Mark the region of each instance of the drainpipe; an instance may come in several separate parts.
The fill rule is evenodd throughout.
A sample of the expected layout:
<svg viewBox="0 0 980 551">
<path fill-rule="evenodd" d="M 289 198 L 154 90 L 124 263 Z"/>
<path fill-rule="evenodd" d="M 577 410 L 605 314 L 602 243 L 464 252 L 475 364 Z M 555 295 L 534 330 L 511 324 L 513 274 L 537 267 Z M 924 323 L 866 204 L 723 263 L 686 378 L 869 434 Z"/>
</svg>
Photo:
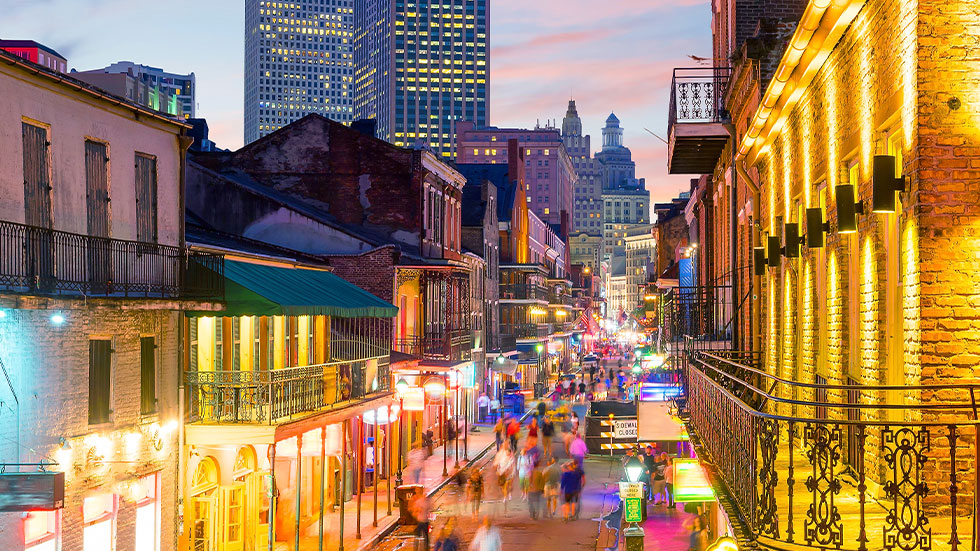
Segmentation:
<svg viewBox="0 0 980 551">
<path fill-rule="evenodd" d="M 736 165 L 737 143 L 737 131 L 730 119 L 724 125 L 730 136 L 731 160 L 730 220 L 730 264 L 732 299 L 732 313 L 733 317 L 731 321 L 732 335 L 731 339 L 733 350 L 737 349 L 739 324 L 734 317 L 740 298 L 738 290 L 737 257 L 738 248 L 737 235 L 737 175 Z"/>
<path fill-rule="evenodd" d="M 15 461 L 18 465 L 16 471 L 20 472 L 21 464 L 20 466 L 21 448 L 20 440 L 21 426 L 21 411 L 20 402 L 5 365 L 3 363 L 0 359 L 0 371 L 2 371 L 14 401 L 15 405 L 16 424 L 15 453 Z"/>
</svg>

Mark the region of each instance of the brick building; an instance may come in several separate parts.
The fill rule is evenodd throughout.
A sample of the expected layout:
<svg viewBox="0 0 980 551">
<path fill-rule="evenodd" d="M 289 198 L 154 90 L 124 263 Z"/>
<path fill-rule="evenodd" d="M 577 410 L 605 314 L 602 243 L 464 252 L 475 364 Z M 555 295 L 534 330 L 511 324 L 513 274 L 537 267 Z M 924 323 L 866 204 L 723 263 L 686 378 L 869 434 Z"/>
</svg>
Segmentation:
<svg viewBox="0 0 980 551">
<path fill-rule="evenodd" d="M 44 476 L 49 487 L 61 487 L 54 477 L 63 475 L 64 502 L 21 512 L 0 512 L 0 548 L 14 550 L 81 549 L 172 549 L 175 544 L 176 479 L 181 415 L 179 407 L 179 311 L 189 308 L 213 310 L 222 296 L 220 256 L 188 252 L 184 247 L 182 197 L 184 151 L 190 143 L 185 125 L 91 87 L 54 70 L 0 50 L 0 126 L 8 130 L 0 138 L 0 226 L 0 370 L 4 374 L 0 395 L 0 462 L 7 464 L 1 477 Z M 13 491 L 2 496 L 8 505 L 19 497 Z"/>
<path fill-rule="evenodd" d="M 973 369 L 980 346 L 975 330 L 978 271 L 974 251 L 980 203 L 970 184 L 977 181 L 980 151 L 975 99 L 980 91 L 980 17 L 971 1 L 850 0 L 807 4 L 776 68 L 743 55 L 726 96 L 737 136 L 733 162 L 748 217 L 734 226 L 738 265 L 748 264 L 748 248 L 755 247 L 749 296 L 756 306 L 738 324 L 749 333 L 737 341 L 751 352 L 735 355 L 697 354 L 689 369 L 691 422 L 702 450 L 731 490 L 749 533 L 760 540 L 852 549 L 932 549 L 940 542 L 959 549 L 975 524 L 976 437 L 970 396 L 976 391 Z M 744 440 L 720 438 L 708 429 L 721 423 L 746 436 Z M 726 371 L 738 392 L 726 396 L 711 377 Z M 793 471 L 810 473 L 806 486 L 792 488 Z M 772 76 L 766 87 L 744 71 Z M 748 378 L 737 372 L 745 366 L 759 370 Z M 820 502 L 827 506 L 807 510 L 804 504 Z M 725 176 L 716 172 L 706 184 Z"/>
</svg>

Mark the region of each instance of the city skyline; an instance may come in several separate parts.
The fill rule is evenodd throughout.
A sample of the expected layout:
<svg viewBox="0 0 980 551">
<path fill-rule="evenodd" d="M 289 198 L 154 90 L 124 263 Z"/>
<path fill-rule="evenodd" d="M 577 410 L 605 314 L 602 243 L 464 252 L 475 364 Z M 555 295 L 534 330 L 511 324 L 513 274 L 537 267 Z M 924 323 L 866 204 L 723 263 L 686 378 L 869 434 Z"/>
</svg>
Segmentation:
<svg viewBox="0 0 980 551">
<path fill-rule="evenodd" d="M 687 55 L 708 56 L 710 6 L 706 0 L 640 2 L 619 0 L 604 3 L 604 12 L 598 15 L 587 0 L 544 0 L 530 4 L 516 0 L 495 0 L 490 11 L 490 124 L 502 127 L 532 127 L 536 121 L 554 120 L 559 125 L 570 97 L 576 98 L 584 132 L 598 137 L 607 114 L 615 111 L 625 129 L 625 141 L 637 162 L 637 176 L 646 178 L 652 202 L 666 201 L 688 187 L 689 177 L 666 175 L 666 145 L 644 131 L 644 127 L 666 139 L 666 108 L 672 67 L 695 64 Z M 199 116 L 207 118 L 212 138 L 221 148 L 237 149 L 243 143 L 244 49 L 244 9 L 240 3 L 227 1 L 208 3 L 175 0 L 171 11 L 183 17 L 161 21 L 154 7 L 115 0 L 105 1 L 49 0 L 41 3 L 16 0 L 0 22 L 0 38 L 34 39 L 67 56 L 68 66 L 84 71 L 126 59 L 177 73 L 197 74 Z M 148 34 L 130 22 L 152 17 L 160 31 Z"/>
</svg>

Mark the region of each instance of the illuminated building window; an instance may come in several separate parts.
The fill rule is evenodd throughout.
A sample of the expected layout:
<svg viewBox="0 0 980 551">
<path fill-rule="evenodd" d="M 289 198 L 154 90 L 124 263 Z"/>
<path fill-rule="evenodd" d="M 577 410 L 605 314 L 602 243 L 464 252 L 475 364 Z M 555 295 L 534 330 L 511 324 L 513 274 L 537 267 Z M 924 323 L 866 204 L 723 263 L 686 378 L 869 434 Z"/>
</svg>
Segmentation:
<svg viewBox="0 0 980 551">
<path fill-rule="evenodd" d="M 133 485 L 132 492 L 132 498 L 136 504 L 135 537 L 135 548 L 146 551 L 160 551 L 161 521 L 160 482 L 159 472 L 148 476 L 140 478 L 138 482 Z"/>
<path fill-rule="evenodd" d="M 104 551 L 113 549 L 116 529 L 116 520 L 118 509 L 118 497 L 114 494 L 102 494 L 85 498 L 83 502 L 83 551 Z"/>
<path fill-rule="evenodd" d="M 61 526 L 61 510 L 54 511 L 34 511 L 27 513 L 24 522 L 25 551 L 57 551 L 62 548 L 60 544 Z"/>
</svg>

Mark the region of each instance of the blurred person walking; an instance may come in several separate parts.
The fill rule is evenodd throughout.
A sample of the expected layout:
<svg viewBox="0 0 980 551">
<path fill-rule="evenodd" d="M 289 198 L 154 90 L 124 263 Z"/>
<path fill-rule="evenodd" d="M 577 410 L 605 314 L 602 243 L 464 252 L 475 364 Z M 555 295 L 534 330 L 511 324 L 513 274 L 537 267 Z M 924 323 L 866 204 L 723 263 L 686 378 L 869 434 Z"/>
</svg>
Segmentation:
<svg viewBox="0 0 980 551">
<path fill-rule="evenodd" d="M 489 516 L 485 516 L 482 525 L 476 532 L 469 548 L 470 551 L 501 551 L 501 539 L 499 531 L 493 524 Z"/>
</svg>

